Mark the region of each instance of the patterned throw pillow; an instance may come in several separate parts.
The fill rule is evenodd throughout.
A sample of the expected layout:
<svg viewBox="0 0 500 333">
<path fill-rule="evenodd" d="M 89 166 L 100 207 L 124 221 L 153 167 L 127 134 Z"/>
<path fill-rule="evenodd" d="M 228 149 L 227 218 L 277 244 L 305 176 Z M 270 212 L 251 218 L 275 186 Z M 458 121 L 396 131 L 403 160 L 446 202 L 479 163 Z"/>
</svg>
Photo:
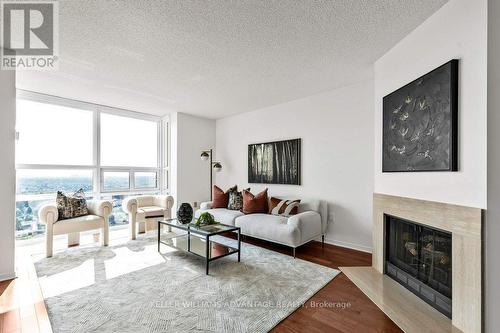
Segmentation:
<svg viewBox="0 0 500 333">
<path fill-rule="evenodd" d="M 283 216 L 287 216 L 294 215 L 298 213 L 298 208 L 301 200 L 283 200 L 275 197 L 271 197 L 269 201 L 269 214 Z"/>
<path fill-rule="evenodd" d="M 228 207 L 226 207 L 230 210 L 241 210 L 243 207 L 243 199 L 242 192 L 234 191 L 233 191 L 229 193 L 229 198 Z M 245 190 L 249 191 L 251 189 L 249 188 Z"/>
<path fill-rule="evenodd" d="M 81 216 L 88 215 L 88 210 L 86 202 L 85 195 L 83 189 L 80 189 L 72 195 L 66 195 L 62 192 L 58 190 L 56 200 L 59 218 L 57 220 L 61 220 L 73 218 Z"/>
</svg>

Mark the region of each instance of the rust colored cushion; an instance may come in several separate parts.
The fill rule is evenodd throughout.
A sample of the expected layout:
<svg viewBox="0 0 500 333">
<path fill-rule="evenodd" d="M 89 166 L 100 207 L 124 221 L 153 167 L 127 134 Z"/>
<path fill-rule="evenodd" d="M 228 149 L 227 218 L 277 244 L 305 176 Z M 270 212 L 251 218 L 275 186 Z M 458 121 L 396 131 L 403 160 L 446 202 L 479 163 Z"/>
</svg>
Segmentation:
<svg viewBox="0 0 500 333">
<path fill-rule="evenodd" d="M 242 191 L 243 201 L 243 207 L 242 212 L 245 214 L 264 213 L 268 214 L 268 202 L 267 189 L 264 190 L 256 195 L 254 195 L 250 192 L 246 190 Z"/>
<path fill-rule="evenodd" d="M 298 208 L 301 200 L 285 200 L 273 197 L 271 197 L 269 201 L 269 214 L 275 215 L 286 216 L 294 215 L 298 213 Z"/>
<path fill-rule="evenodd" d="M 213 193 L 212 208 L 226 208 L 228 207 L 229 197 L 230 192 L 237 191 L 237 186 L 232 187 L 225 192 L 217 186 L 215 184 L 213 187 Z"/>
</svg>

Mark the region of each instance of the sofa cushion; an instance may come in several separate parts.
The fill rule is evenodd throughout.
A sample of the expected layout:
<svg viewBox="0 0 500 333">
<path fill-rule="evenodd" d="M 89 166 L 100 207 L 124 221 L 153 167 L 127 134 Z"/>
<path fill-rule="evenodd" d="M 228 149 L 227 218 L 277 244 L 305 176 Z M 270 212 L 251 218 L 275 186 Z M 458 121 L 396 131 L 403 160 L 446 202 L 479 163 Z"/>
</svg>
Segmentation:
<svg viewBox="0 0 500 333">
<path fill-rule="evenodd" d="M 87 215 L 74 218 L 57 221 L 57 222 L 53 224 L 53 231 L 54 235 L 72 233 L 101 228 L 104 226 L 104 218 L 96 215 Z"/>
<path fill-rule="evenodd" d="M 261 192 L 254 196 L 250 191 L 243 190 L 242 194 L 243 198 L 243 206 L 242 210 L 244 214 L 267 213 L 268 209 L 268 203 L 267 188 Z"/>
<path fill-rule="evenodd" d="M 208 212 L 213 215 L 216 221 L 227 225 L 235 225 L 235 219 L 240 216 L 244 215 L 241 211 L 225 209 L 226 208 L 215 208 L 217 209 L 201 210 L 197 210 L 194 217 L 198 218 L 202 212 Z"/>
<path fill-rule="evenodd" d="M 288 219 L 287 217 L 265 214 L 251 214 L 238 217 L 235 221 L 235 225 L 241 228 L 241 233 L 250 236 L 290 246 L 295 246 L 300 244 L 301 238 L 300 230 L 296 227 L 287 223 Z"/>
<path fill-rule="evenodd" d="M 269 200 L 269 214 L 287 216 L 294 215 L 298 213 L 299 203 L 300 205 L 300 199 L 294 200 L 289 200 L 272 197 Z"/>
<path fill-rule="evenodd" d="M 144 206 L 146 207 L 142 207 L 138 208 L 137 213 L 137 221 L 141 218 L 147 218 L 152 217 L 163 216 L 164 214 L 164 210 L 162 207 L 156 206 Z"/>
<path fill-rule="evenodd" d="M 229 200 L 229 196 L 231 192 L 235 192 L 237 191 L 237 187 L 236 185 L 230 188 L 225 192 L 220 188 L 214 184 L 213 189 L 213 193 L 212 208 L 227 208 L 228 206 Z"/>
</svg>

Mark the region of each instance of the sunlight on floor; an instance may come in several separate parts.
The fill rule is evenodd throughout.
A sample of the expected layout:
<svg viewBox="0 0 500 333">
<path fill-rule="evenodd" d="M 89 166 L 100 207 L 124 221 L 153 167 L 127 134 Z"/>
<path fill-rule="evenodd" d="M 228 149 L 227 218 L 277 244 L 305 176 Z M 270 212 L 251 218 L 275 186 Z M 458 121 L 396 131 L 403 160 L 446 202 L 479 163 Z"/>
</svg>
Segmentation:
<svg viewBox="0 0 500 333">
<path fill-rule="evenodd" d="M 114 257 L 104 262 L 106 275 L 107 280 L 126 274 L 163 263 L 165 260 L 160 253 L 157 252 L 157 244 L 152 244 L 144 247 L 143 251 L 135 252 L 124 246 L 112 249 L 112 250 L 115 255 Z"/>
<path fill-rule="evenodd" d="M 97 282 L 102 282 L 103 277 L 108 280 L 163 263 L 169 259 L 163 256 L 167 253 L 177 251 L 176 249 L 166 246 L 162 246 L 161 253 L 157 252 L 157 243 L 147 245 L 139 251 L 132 251 L 126 244 L 130 241 L 128 228 L 117 228 L 110 231 L 110 243 L 107 248 L 112 252 L 111 258 L 103 260 L 89 259 L 79 265 L 48 276 L 40 276 L 39 281 L 44 291 L 44 298 L 52 297 L 93 285 Z M 34 240 L 16 242 L 16 261 L 20 266 L 24 259 L 36 262 L 40 260 L 45 260 L 45 238 Z M 80 246 L 67 249 L 67 236 L 56 236 L 54 243 L 54 257 L 63 252 L 81 248 L 97 248 L 101 245 L 95 241 L 93 232 L 81 233 Z M 140 234 L 139 238 L 146 237 L 146 234 Z"/>
<path fill-rule="evenodd" d="M 89 259 L 78 266 L 49 276 L 43 276 L 39 277 L 39 282 L 44 292 L 44 297 L 47 298 L 62 294 L 85 287 L 89 286 L 95 283 L 94 259 Z"/>
</svg>

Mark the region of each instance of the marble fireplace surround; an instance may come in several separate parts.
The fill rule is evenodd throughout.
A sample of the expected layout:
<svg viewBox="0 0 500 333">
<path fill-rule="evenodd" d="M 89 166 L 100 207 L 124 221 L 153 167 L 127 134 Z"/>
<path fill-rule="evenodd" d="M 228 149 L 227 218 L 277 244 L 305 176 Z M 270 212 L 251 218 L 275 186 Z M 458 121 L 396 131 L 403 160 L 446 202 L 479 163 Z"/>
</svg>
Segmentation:
<svg viewBox="0 0 500 333">
<path fill-rule="evenodd" d="M 464 332 L 481 332 L 482 318 L 482 209 L 475 208 L 387 195 L 375 193 L 373 199 L 373 217 L 374 221 L 372 267 L 380 273 L 384 274 L 385 250 L 385 214 L 409 220 L 435 228 L 451 232 L 452 236 L 452 325 Z"/>
</svg>

